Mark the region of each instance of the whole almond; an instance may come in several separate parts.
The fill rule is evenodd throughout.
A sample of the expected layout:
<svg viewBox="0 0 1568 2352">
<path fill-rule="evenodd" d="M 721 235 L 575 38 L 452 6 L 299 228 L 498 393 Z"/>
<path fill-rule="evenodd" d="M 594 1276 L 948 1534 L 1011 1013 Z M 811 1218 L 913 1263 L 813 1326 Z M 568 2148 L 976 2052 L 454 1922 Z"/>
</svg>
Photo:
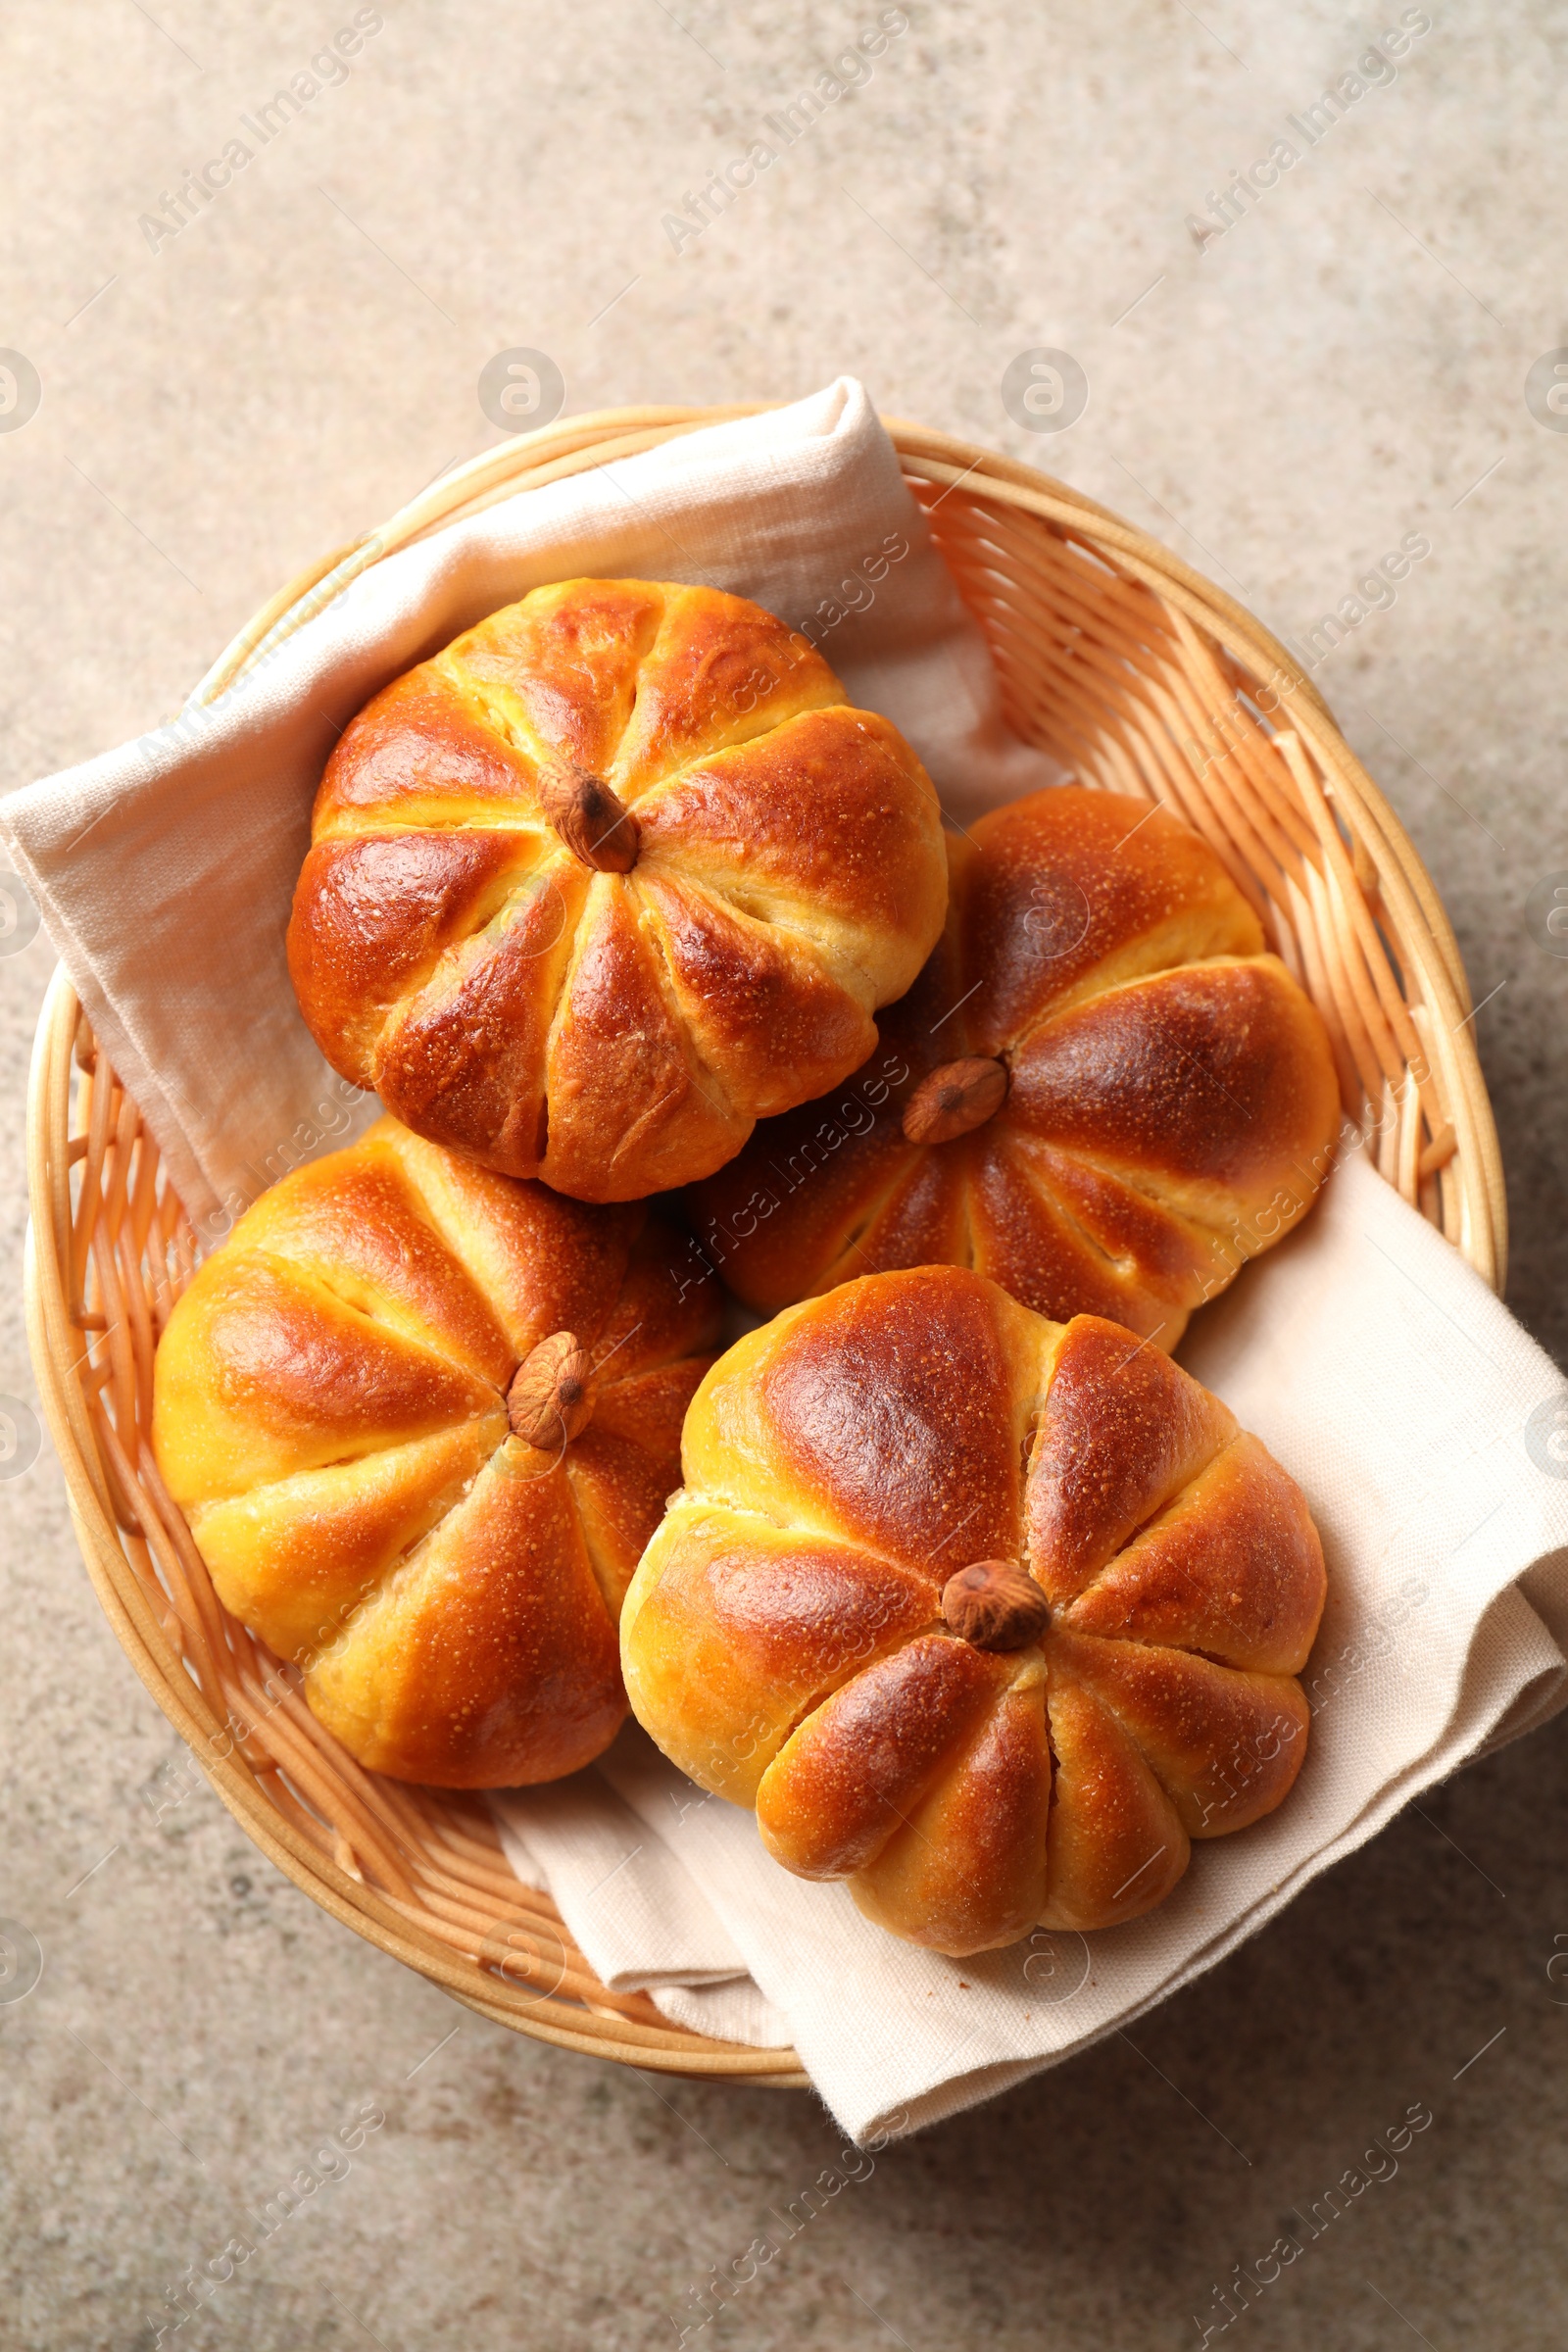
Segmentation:
<svg viewBox="0 0 1568 2352">
<path fill-rule="evenodd" d="M 609 784 L 601 778 L 568 762 L 540 778 L 539 792 L 543 809 L 563 843 L 581 863 L 595 870 L 625 873 L 636 864 L 640 848 L 640 832 L 635 814 L 623 805 Z"/>
<path fill-rule="evenodd" d="M 989 1651 L 1009 1651 L 1025 1647 L 1044 1632 L 1050 1617 L 1049 1601 L 1033 1579 L 1016 1563 L 994 1559 L 977 1562 L 957 1571 L 944 1586 L 941 1604 L 944 1621 L 951 1631 L 977 1648 Z"/>
<path fill-rule="evenodd" d="M 902 1122 L 905 1138 L 913 1144 L 935 1144 L 948 1141 L 974 1130 L 991 1118 L 1005 1100 L 1009 1082 L 1008 1072 L 1002 1060 L 968 1055 L 938 1066 L 922 1080 L 905 1105 Z"/>
<path fill-rule="evenodd" d="M 573 1333 L 564 1330 L 540 1342 L 521 1361 L 507 1393 L 508 1417 L 513 1433 L 526 1444 L 546 1451 L 557 1451 L 577 1436 L 593 1414 L 591 1390 L 592 1360 Z"/>
</svg>

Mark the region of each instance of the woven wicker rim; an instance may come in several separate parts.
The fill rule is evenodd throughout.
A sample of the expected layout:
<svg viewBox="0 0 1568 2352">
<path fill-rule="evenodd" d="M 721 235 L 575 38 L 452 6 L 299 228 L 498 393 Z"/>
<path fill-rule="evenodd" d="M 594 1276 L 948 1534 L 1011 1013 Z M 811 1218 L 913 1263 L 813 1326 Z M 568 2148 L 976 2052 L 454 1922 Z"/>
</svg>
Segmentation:
<svg viewBox="0 0 1568 2352">
<path fill-rule="evenodd" d="M 1345 1106 L 1380 1171 L 1499 1290 L 1506 1261 L 1505 1201 L 1494 1128 L 1469 1026 L 1471 1000 L 1450 924 L 1412 845 L 1296 660 L 1241 607 L 1152 539 L 1067 487 L 1003 456 L 898 419 L 887 419 L 907 482 L 995 658 L 1010 726 L 1074 766 L 1083 782 L 1163 803 L 1203 832 L 1259 913 L 1270 942 L 1320 1006 L 1333 1039 Z M 64 972 L 50 986 L 37 1032 L 28 1104 L 29 1231 L 25 1281 L 29 1348 L 83 1555 L 111 1624 L 144 1683 L 248 1836 L 325 1910 L 483 2015 L 534 2038 L 654 2071 L 788 2086 L 808 2082 L 795 2051 L 732 2045 L 670 2026 L 644 1994 L 609 1992 L 567 1937 L 558 1910 L 512 1874 L 482 1801 L 369 1776 L 318 1726 L 287 1670 L 221 1608 L 182 1517 L 160 1483 L 149 1443 L 155 1341 L 199 1258 L 197 1239 L 132 1102 L 97 1047 Z M 377 560 L 491 504 L 756 408 L 601 411 L 502 444 L 434 484 L 385 525 L 294 579 L 236 637 L 191 698 L 210 705 Z"/>
</svg>

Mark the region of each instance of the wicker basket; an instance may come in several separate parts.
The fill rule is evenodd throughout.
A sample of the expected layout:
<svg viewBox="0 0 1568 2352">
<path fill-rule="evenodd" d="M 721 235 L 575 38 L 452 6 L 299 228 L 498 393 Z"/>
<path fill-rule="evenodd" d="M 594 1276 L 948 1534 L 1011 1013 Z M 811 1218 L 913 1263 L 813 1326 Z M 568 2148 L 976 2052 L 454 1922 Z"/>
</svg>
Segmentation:
<svg viewBox="0 0 1568 2352">
<path fill-rule="evenodd" d="M 993 652 L 1011 727 L 1073 765 L 1084 782 L 1163 802 L 1201 830 L 1256 908 L 1273 946 L 1319 1004 L 1334 1042 L 1346 1107 L 1382 1173 L 1500 1289 L 1506 1213 L 1494 1129 L 1472 1040 L 1468 990 L 1449 923 L 1410 842 L 1290 655 L 1241 608 L 1154 542 L 1064 486 L 1000 455 L 890 419 L 906 476 Z M 555 1906 L 516 1882 L 481 1801 L 369 1776 L 315 1722 L 288 1672 L 220 1608 L 189 1532 L 159 1479 L 148 1445 L 155 1340 L 198 1258 L 195 1237 L 134 1104 L 108 1066 L 62 973 L 52 985 L 39 1025 L 28 1107 L 28 1332 L 42 1406 L 64 1467 L 76 1533 L 102 1603 L 141 1678 L 249 1837 L 328 1912 L 492 2020 L 545 2041 L 662 2072 L 789 2085 L 806 2082 L 795 2052 L 727 2045 L 670 2026 L 644 1995 L 610 1993 L 569 1942 Z M 441 481 L 375 533 L 295 580 L 236 638 L 196 693 L 209 703 L 373 562 L 483 506 L 750 410 L 638 409 L 578 417 L 502 445 Z"/>
</svg>

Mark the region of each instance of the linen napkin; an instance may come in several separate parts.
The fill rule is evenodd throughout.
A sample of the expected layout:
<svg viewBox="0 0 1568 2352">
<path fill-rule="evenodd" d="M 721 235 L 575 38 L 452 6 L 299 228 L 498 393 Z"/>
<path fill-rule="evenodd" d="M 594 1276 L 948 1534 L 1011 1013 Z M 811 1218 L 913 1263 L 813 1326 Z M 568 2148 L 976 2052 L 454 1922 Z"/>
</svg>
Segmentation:
<svg viewBox="0 0 1568 2352">
<path fill-rule="evenodd" d="M 495 1806 L 519 1875 L 551 1888 L 574 1937 L 610 1984 L 643 1986 L 678 2022 L 758 2047 L 793 2042 L 831 2110 L 857 2139 L 910 2130 L 981 2098 L 1128 2023 L 1236 1946 L 1309 1880 L 1469 1755 L 1542 1722 L 1568 1694 L 1568 1395 L 1552 1367 L 1458 1257 L 1351 1151 L 1306 1224 L 1196 1321 L 1182 1354 L 1300 1479 L 1326 1540 L 1330 1607 L 1307 1676 L 1315 1726 L 1301 1781 L 1277 1816 L 1202 1848 L 1175 1895 L 1147 1921 L 1092 1937 L 1043 1934 L 1008 1952 L 954 1963 L 899 1943 L 860 1919 L 845 1889 L 793 1880 L 763 1853 L 751 1816 L 692 1788 L 633 1728 L 595 1769 L 549 1789 L 507 1793 Z M 640 457 L 502 503 L 373 566 L 218 704 L 0 804 L 0 826 L 94 1024 L 148 1118 L 207 1240 L 285 1166 L 343 1140 L 361 1110 L 315 1052 L 288 988 L 282 936 L 319 771 L 342 724 L 388 678 L 528 587 L 576 572 L 708 580 L 754 597 L 796 627 L 809 622 L 852 695 L 904 727 L 958 817 L 1057 779 L 1052 762 L 1006 737 L 985 644 L 961 607 L 861 386 L 844 378 L 792 408 L 702 431 Z"/>
<path fill-rule="evenodd" d="M 506 1850 L 519 1879 L 553 1895 L 601 1982 L 615 1990 L 646 1989 L 671 2021 L 717 2037 L 762 2048 L 789 2042 L 790 2021 L 765 1998 L 749 1972 L 746 1956 L 662 1833 L 689 1806 L 710 1801 L 667 1764 L 632 1721 L 597 1770 L 522 1793 L 522 1801 L 497 1800 Z M 639 1763 L 653 1772 L 647 1788 L 629 1784 L 643 1798 L 648 1822 L 617 1794 L 617 1769 L 635 1775 Z"/>
<path fill-rule="evenodd" d="M 1042 1932 L 1008 1950 L 955 1962 L 903 1944 L 861 1919 L 845 1888 L 798 1882 L 766 1856 L 752 1816 L 694 1788 L 634 1728 L 587 1774 L 602 1823 L 615 1822 L 618 1901 L 633 1902 L 642 1873 L 660 1873 L 659 1976 L 631 1965 L 604 1896 L 582 1902 L 534 1791 L 508 1792 L 491 1800 L 509 1852 L 525 1833 L 532 1883 L 549 1885 L 584 1953 L 622 1989 L 646 1984 L 661 2006 L 677 1954 L 715 1965 L 714 1916 L 788 2034 L 825 2102 L 855 2140 L 900 2135 L 981 2100 L 1129 2024 L 1235 1949 L 1317 1876 L 1468 1758 L 1539 1725 L 1568 1698 L 1568 1399 L 1560 1374 L 1455 1251 L 1349 1148 L 1304 1225 L 1195 1320 L 1180 1357 L 1299 1479 L 1323 1537 L 1330 1579 L 1326 1618 L 1303 1679 L 1313 1716 L 1305 1765 L 1280 1811 L 1242 1834 L 1197 1845 L 1186 1879 L 1146 1920 L 1090 1936 Z"/>
<path fill-rule="evenodd" d="M 948 808 L 960 817 L 1058 779 L 1061 770 L 1006 733 L 990 657 L 940 558 L 862 385 L 845 376 L 797 405 L 680 437 L 642 455 L 514 496 L 373 564 L 209 710 L 192 710 L 132 743 L 18 792 L 0 805 L 0 829 L 95 1029 L 152 1129 L 198 1232 L 215 1242 L 268 1184 L 318 1150 L 342 1144 L 374 1106 L 328 1069 L 300 1018 L 287 974 L 283 940 L 320 772 L 343 726 L 375 691 L 488 613 L 537 586 L 576 575 L 652 577 L 714 585 L 748 597 L 813 637 L 854 700 L 890 717 L 914 743 Z"/>
</svg>

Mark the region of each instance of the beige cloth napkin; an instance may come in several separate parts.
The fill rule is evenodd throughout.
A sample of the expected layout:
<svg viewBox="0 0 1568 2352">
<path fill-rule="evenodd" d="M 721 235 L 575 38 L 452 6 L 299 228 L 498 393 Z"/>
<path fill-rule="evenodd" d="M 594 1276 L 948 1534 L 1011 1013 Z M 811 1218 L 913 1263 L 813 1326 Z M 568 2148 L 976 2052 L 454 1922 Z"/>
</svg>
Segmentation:
<svg viewBox="0 0 1568 2352">
<path fill-rule="evenodd" d="M 907 2130 L 973 2102 L 1127 2022 L 1232 1949 L 1319 1870 L 1372 1834 L 1409 1797 L 1487 1744 L 1532 1727 L 1564 1700 L 1568 1639 L 1568 1417 L 1556 1372 L 1451 1250 L 1353 1155 L 1303 1229 L 1197 1321 L 1183 1355 L 1301 1480 L 1324 1531 L 1332 1573 L 1330 1607 L 1309 1673 L 1316 1727 L 1300 1785 L 1271 1822 L 1200 1849 L 1176 1895 L 1147 1922 L 1094 1938 L 1053 1936 L 978 1961 L 951 1963 L 901 1945 L 861 1921 L 845 1890 L 796 1882 L 768 1860 L 750 1817 L 692 1788 L 634 1732 L 572 1783 L 497 1800 L 517 1868 L 553 1890 L 574 1936 L 610 1984 L 643 1985 L 678 2021 L 760 2047 L 793 2041 L 831 2109 L 856 2137 Z M 210 1239 L 283 1165 L 341 1140 L 360 1109 L 317 1055 L 288 991 L 282 939 L 316 782 L 341 723 L 388 678 L 501 603 L 573 571 L 708 580 L 755 597 L 794 625 L 833 619 L 821 643 L 854 696 L 905 727 L 957 816 L 1055 780 L 1052 763 L 1006 737 L 986 649 L 935 553 L 861 386 L 843 378 L 792 408 L 694 434 L 642 457 L 509 500 L 372 567 L 219 705 L 10 798 L 0 823 L 74 982 Z"/>
<path fill-rule="evenodd" d="M 843 378 L 789 408 L 680 437 L 641 456 L 515 496 L 374 564 L 210 710 L 191 710 L 135 742 L 20 791 L 0 805 L 0 829 L 92 1022 L 158 1140 L 188 1210 L 209 1241 L 293 1162 L 346 1139 L 369 1108 L 322 1060 L 299 1016 L 287 976 L 283 939 L 320 771 L 343 725 L 374 691 L 487 613 L 538 585 L 580 574 L 701 581 L 746 595 L 814 637 L 856 700 L 890 716 L 915 743 L 947 806 L 960 817 L 1058 779 L 1059 769 L 1004 731 L 993 665 L 902 479 L 896 453 L 858 381 Z"/>
<path fill-rule="evenodd" d="M 901 1943 L 859 1918 L 846 1889 L 798 1882 L 765 1855 L 752 1816 L 694 1788 L 634 1727 L 575 1787 L 606 1840 L 590 1863 L 618 1875 L 592 1891 L 557 1811 L 565 1790 L 510 1792 L 492 1800 L 509 1850 L 526 1878 L 550 1887 L 583 1951 L 615 1986 L 648 1985 L 661 2007 L 681 1973 L 732 1996 L 718 1975 L 733 1952 L 787 2031 L 828 2107 L 856 2140 L 912 2130 L 976 2102 L 1125 2026 L 1232 1951 L 1325 1868 L 1372 1837 L 1399 1808 L 1471 1756 L 1541 1724 L 1568 1699 L 1568 1406 L 1557 1370 L 1453 1250 L 1351 1150 L 1308 1221 L 1198 1318 L 1180 1354 L 1302 1483 L 1325 1542 L 1331 1597 L 1304 1679 L 1314 1717 L 1305 1766 L 1287 1804 L 1248 1832 L 1196 1846 L 1191 1869 L 1168 1902 L 1140 1923 L 1088 1936 L 1053 1934 L 981 1958 L 953 1962 Z M 625 1932 L 645 1875 L 659 1888 L 657 1926 L 640 1948 Z M 761 2043 L 762 2033 L 712 2024 L 705 2030 Z"/>
</svg>

